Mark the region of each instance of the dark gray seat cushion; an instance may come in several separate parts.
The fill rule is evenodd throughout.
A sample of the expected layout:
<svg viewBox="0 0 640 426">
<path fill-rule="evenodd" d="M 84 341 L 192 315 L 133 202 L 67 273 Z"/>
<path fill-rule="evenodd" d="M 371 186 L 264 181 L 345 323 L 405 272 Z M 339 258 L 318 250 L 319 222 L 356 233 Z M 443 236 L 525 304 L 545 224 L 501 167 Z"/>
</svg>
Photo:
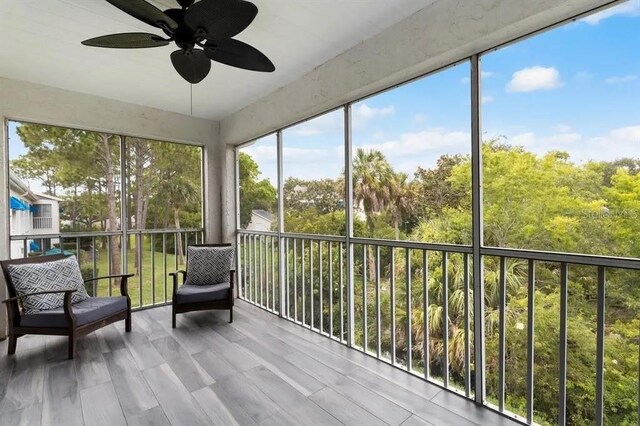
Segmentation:
<svg viewBox="0 0 640 426">
<path fill-rule="evenodd" d="M 185 284 L 179 287 L 177 291 L 176 303 L 180 304 L 200 302 L 207 302 L 225 300 L 229 298 L 230 284 L 228 283 L 218 283 L 220 284 L 206 285 L 193 285 Z"/>
<path fill-rule="evenodd" d="M 127 298 L 122 295 L 117 297 L 91 297 L 81 302 L 72 305 L 72 311 L 76 319 L 76 326 L 82 325 L 105 318 L 113 314 L 123 311 L 127 309 Z M 68 327 L 63 308 L 57 308 L 21 316 L 20 321 L 20 326 L 27 327 Z"/>
</svg>

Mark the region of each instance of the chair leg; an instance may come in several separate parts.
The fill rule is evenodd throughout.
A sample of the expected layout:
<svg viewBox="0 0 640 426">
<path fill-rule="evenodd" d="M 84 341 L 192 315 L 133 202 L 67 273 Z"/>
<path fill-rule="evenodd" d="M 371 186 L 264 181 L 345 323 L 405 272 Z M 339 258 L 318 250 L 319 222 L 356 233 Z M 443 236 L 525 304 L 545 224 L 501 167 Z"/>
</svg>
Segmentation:
<svg viewBox="0 0 640 426">
<path fill-rule="evenodd" d="M 131 332 L 131 312 L 129 311 L 125 320 L 125 331 L 127 332 Z"/>
<path fill-rule="evenodd" d="M 231 307 L 230 310 L 230 318 L 229 323 L 233 323 L 233 307 Z"/>
<path fill-rule="evenodd" d="M 172 310 L 172 328 L 176 329 L 176 315 L 175 310 Z"/>
<path fill-rule="evenodd" d="M 76 339 L 74 335 L 70 335 L 69 337 L 68 344 L 68 359 L 73 360 L 76 354 Z"/>
<path fill-rule="evenodd" d="M 10 336 L 9 334 L 8 350 L 8 354 L 11 355 L 15 354 L 17 345 L 17 336 L 16 336 L 12 334 Z"/>
</svg>

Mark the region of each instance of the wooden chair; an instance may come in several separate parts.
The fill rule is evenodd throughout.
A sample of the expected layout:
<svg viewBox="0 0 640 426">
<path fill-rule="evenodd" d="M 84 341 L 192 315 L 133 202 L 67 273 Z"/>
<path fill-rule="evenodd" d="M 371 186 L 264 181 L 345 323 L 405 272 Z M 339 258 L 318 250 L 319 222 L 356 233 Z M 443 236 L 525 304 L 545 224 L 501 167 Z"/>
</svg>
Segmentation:
<svg viewBox="0 0 640 426">
<path fill-rule="evenodd" d="M 68 359 L 74 359 L 76 352 L 76 343 L 77 339 L 107 325 L 125 319 L 125 332 L 131 332 L 131 303 L 127 290 L 127 280 L 134 274 L 113 275 L 89 279 L 83 282 L 87 283 L 102 279 L 120 278 L 120 297 L 91 297 L 81 302 L 72 304 L 72 295 L 76 290 L 66 290 L 44 291 L 21 295 L 17 293 L 8 269 L 9 265 L 34 264 L 54 261 L 64 259 L 66 255 L 53 255 L 0 261 L 8 292 L 9 298 L 2 303 L 7 307 L 9 340 L 8 351 L 9 355 L 15 354 L 18 338 L 28 334 L 45 335 L 60 335 L 69 337 L 68 350 Z M 61 308 L 46 310 L 30 314 L 23 314 L 22 299 L 29 296 L 52 293 L 64 293 L 64 306 Z"/>
<path fill-rule="evenodd" d="M 229 322 L 233 323 L 234 289 L 234 276 L 235 270 L 230 270 L 229 282 L 219 283 L 212 283 L 209 285 L 190 285 L 188 281 L 188 270 L 179 270 L 169 274 L 173 279 L 172 320 L 172 327 L 176 329 L 176 314 L 202 310 L 227 309 L 231 312 Z M 230 247 L 232 244 L 202 244 L 200 245 L 193 245 L 189 247 Z M 178 275 L 182 275 L 182 285 L 179 285 Z"/>
</svg>

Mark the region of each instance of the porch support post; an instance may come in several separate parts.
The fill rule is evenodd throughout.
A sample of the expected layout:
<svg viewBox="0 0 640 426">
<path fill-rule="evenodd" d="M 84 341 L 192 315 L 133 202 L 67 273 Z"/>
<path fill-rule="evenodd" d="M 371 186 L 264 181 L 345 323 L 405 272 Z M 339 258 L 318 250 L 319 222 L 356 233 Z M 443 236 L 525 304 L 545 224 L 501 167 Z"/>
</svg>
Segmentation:
<svg viewBox="0 0 640 426">
<path fill-rule="evenodd" d="M 472 215 L 473 276 L 474 332 L 474 359 L 475 403 L 484 405 L 485 399 L 485 352 L 484 301 L 483 260 L 481 254 L 481 248 L 483 244 L 483 205 L 482 182 L 482 151 L 481 128 L 481 111 L 480 60 L 478 55 L 473 55 L 471 59 L 471 120 L 472 142 Z"/>
<path fill-rule="evenodd" d="M 285 311 L 286 307 L 286 278 L 285 273 L 286 257 L 288 254 L 285 250 L 285 238 L 281 235 L 284 231 L 284 197 L 283 156 L 283 144 L 282 129 L 277 132 L 277 181 L 278 213 L 278 261 L 279 271 L 278 275 L 279 287 L 279 315 L 283 318 L 287 316 Z"/>
<path fill-rule="evenodd" d="M 351 239 L 353 236 L 353 176 L 352 153 L 352 123 L 351 119 L 352 105 L 348 103 L 344 108 L 345 154 L 345 204 L 346 226 L 346 260 L 345 264 L 347 291 L 347 345 L 352 348 L 354 344 L 354 278 L 353 269 L 354 253 Z"/>
<path fill-rule="evenodd" d="M 9 195 L 9 190 L 8 149 L 8 124 L 0 111 L 0 201 L 0 235 L 5 236 L 0 239 L 0 259 L 8 259 L 10 256 L 10 238 L 9 240 L 10 231 L 8 203 Z M 6 310 L 3 305 L 0 309 L 0 339 L 4 339 L 7 335 L 6 331 L 7 325 Z M 0 300 L 4 300 L 7 298 L 6 289 L 4 278 L 0 275 Z"/>
</svg>

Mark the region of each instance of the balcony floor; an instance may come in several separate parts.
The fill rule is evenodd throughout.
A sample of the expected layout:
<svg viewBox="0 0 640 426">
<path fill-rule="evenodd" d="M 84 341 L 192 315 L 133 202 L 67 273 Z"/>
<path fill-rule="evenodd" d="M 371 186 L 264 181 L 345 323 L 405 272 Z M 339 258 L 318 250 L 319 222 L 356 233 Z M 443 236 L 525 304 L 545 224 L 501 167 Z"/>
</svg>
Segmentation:
<svg viewBox="0 0 640 426">
<path fill-rule="evenodd" d="M 178 329 L 171 330 L 169 306 L 133 313 L 133 333 L 125 334 L 123 322 L 107 327 L 80 340 L 78 358 L 71 362 L 66 360 L 66 339 L 53 336 L 27 336 L 19 339 L 17 354 L 11 357 L 6 356 L 6 341 L 0 343 L 0 417 L 5 425 L 23 424 L 188 425 L 212 424 L 273 425 L 389 424 L 394 425 L 504 425 L 516 423 L 381 362 L 238 300 L 233 324 L 227 324 L 228 312 L 200 312 L 178 315 Z"/>
</svg>

